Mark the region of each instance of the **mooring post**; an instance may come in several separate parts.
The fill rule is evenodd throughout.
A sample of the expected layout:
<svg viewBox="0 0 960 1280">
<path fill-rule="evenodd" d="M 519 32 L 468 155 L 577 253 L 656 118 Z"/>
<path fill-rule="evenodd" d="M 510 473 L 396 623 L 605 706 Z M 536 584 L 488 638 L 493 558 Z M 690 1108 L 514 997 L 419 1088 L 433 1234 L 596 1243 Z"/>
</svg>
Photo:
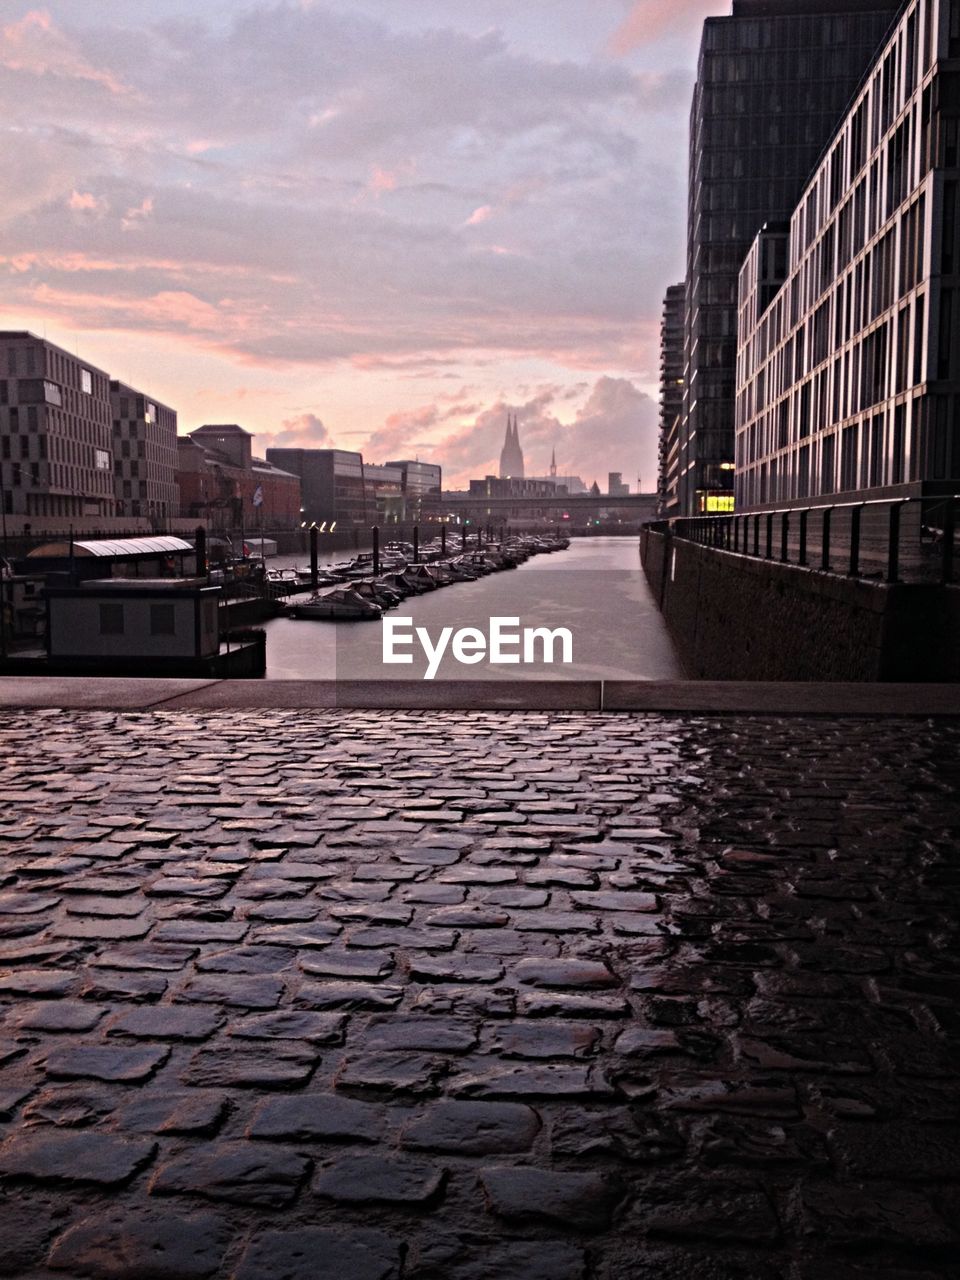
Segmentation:
<svg viewBox="0 0 960 1280">
<path fill-rule="evenodd" d="M 207 577 L 208 573 L 207 551 L 206 544 L 206 529 L 202 526 L 197 526 L 195 533 L 196 577 Z"/>
</svg>

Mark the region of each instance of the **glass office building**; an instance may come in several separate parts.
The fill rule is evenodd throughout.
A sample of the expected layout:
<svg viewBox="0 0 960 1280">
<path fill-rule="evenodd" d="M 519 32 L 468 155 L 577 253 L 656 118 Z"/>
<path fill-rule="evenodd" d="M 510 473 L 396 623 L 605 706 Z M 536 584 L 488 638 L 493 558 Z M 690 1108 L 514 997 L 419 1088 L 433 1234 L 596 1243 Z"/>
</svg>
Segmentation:
<svg viewBox="0 0 960 1280">
<path fill-rule="evenodd" d="M 739 269 L 758 231 L 767 221 L 789 219 L 802 189 L 900 6 L 895 0 L 734 0 L 731 15 L 705 21 L 691 112 L 684 346 L 684 396 L 678 442 L 677 478 L 679 513 L 696 514 L 733 498 L 734 414 Z"/>
<path fill-rule="evenodd" d="M 798 201 L 788 226 L 766 228 L 755 240 L 740 276 L 740 327 L 736 407 L 737 509 L 796 504 L 834 495 L 856 498 L 907 496 L 955 490 L 960 473 L 960 66 L 960 0 L 912 0 L 903 10 Z"/>
</svg>

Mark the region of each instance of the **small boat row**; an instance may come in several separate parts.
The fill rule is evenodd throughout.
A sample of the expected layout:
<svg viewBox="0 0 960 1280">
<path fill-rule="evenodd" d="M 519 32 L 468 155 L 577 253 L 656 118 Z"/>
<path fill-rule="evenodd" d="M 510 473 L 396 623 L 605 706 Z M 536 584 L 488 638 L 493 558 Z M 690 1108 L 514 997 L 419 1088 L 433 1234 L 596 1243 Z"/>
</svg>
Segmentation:
<svg viewBox="0 0 960 1280">
<path fill-rule="evenodd" d="M 327 581 L 307 599 L 290 603 L 288 616 L 304 619 L 374 620 L 409 596 L 435 590 L 461 582 L 468 582 L 518 565 L 533 555 L 569 547 L 569 539 L 524 537 L 461 552 L 445 559 L 432 558 L 423 563 L 409 563 L 391 544 L 385 550 L 379 576 L 372 575 L 372 556 L 361 556 L 347 566 L 335 566 L 327 571 Z M 421 548 L 421 554 L 430 557 L 440 548 L 429 544 Z M 333 577 L 335 571 L 343 574 L 346 568 L 351 576 Z"/>
</svg>

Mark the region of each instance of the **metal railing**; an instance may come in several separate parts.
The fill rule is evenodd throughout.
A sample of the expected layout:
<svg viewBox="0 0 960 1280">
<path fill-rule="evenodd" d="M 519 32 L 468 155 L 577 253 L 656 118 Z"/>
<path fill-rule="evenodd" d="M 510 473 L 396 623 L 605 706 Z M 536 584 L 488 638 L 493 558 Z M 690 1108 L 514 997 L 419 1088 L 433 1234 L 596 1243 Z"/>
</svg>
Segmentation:
<svg viewBox="0 0 960 1280">
<path fill-rule="evenodd" d="M 894 582 L 950 583 L 954 582 L 956 509 L 960 495 L 941 495 L 829 503 L 717 516 L 678 517 L 655 525 L 677 537 L 730 552 L 864 580 Z"/>
</svg>

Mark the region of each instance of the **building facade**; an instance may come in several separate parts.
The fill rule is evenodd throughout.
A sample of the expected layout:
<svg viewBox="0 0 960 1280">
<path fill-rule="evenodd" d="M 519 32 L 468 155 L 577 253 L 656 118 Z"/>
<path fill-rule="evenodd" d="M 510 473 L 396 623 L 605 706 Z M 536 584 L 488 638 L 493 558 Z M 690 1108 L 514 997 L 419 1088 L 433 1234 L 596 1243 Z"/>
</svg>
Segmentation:
<svg viewBox="0 0 960 1280">
<path fill-rule="evenodd" d="M 267 448 L 267 462 L 299 477 L 301 485 L 301 523 L 331 526 L 334 522 L 339 531 L 372 527 L 375 522 L 375 504 L 368 502 L 365 486 L 362 454 L 357 452 L 334 449 L 288 448 Z"/>
<path fill-rule="evenodd" d="M 255 457 L 252 452 L 252 434 L 236 424 L 207 424 L 177 439 L 178 457 L 177 481 L 180 493 L 181 514 L 189 518 L 204 519 L 212 529 L 227 531 L 256 528 L 260 523 L 272 530 L 297 528 L 301 521 L 301 483 L 297 475 L 269 461 Z"/>
<path fill-rule="evenodd" d="M 659 413 L 658 498 L 658 515 L 663 518 L 679 515 L 679 444 L 680 422 L 683 406 L 685 286 L 683 282 L 668 287 L 664 298 L 660 336 L 660 400 Z"/>
<path fill-rule="evenodd" d="M 755 239 L 740 275 L 740 322 L 736 406 L 737 507 L 743 509 L 804 502 L 834 495 L 865 497 L 915 494 L 960 478 L 960 70 L 960 3 L 955 0 L 913 0 L 904 7 L 800 197 L 787 226 L 767 227 Z"/>
<path fill-rule="evenodd" d="M 739 269 L 752 242 L 763 223 L 789 217 L 818 158 L 899 7 L 899 0 L 733 0 L 731 15 L 705 21 L 690 119 L 687 262 L 685 295 L 683 399 L 677 447 L 677 484 L 679 513 L 688 515 L 707 510 L 711 499 L 733 505 L 734 413 Z"/>
<path fill-rule="evenodd" d="M 4 513 L 35 518 L 51 517 L 112 517 L 116 512 L 110 383 L 109 374 L 27 331 L 1 331 L 0 336 L 0 480 Z"/>
<path fill-rule="evenodd" d="M 373 520 L 378 526 L 395 525 L 401 524 L 405 519 L 404 473 L 400 468 L 389 464 L 379 466 L 364 462 L 363 467 L 365 489 L 368 506 L 375 514 Z"/>
<path fill-rule="evenodd" d="M 110 384 L 113 442 L 113 464 L 117 516 L 148 517 L 161 525 L 169 518 L 179 516 L 179 493 L 176 482 L 177 458 L 177 415 L 175 411 L 122 382 L 113 379 Z"/>
</svg>

